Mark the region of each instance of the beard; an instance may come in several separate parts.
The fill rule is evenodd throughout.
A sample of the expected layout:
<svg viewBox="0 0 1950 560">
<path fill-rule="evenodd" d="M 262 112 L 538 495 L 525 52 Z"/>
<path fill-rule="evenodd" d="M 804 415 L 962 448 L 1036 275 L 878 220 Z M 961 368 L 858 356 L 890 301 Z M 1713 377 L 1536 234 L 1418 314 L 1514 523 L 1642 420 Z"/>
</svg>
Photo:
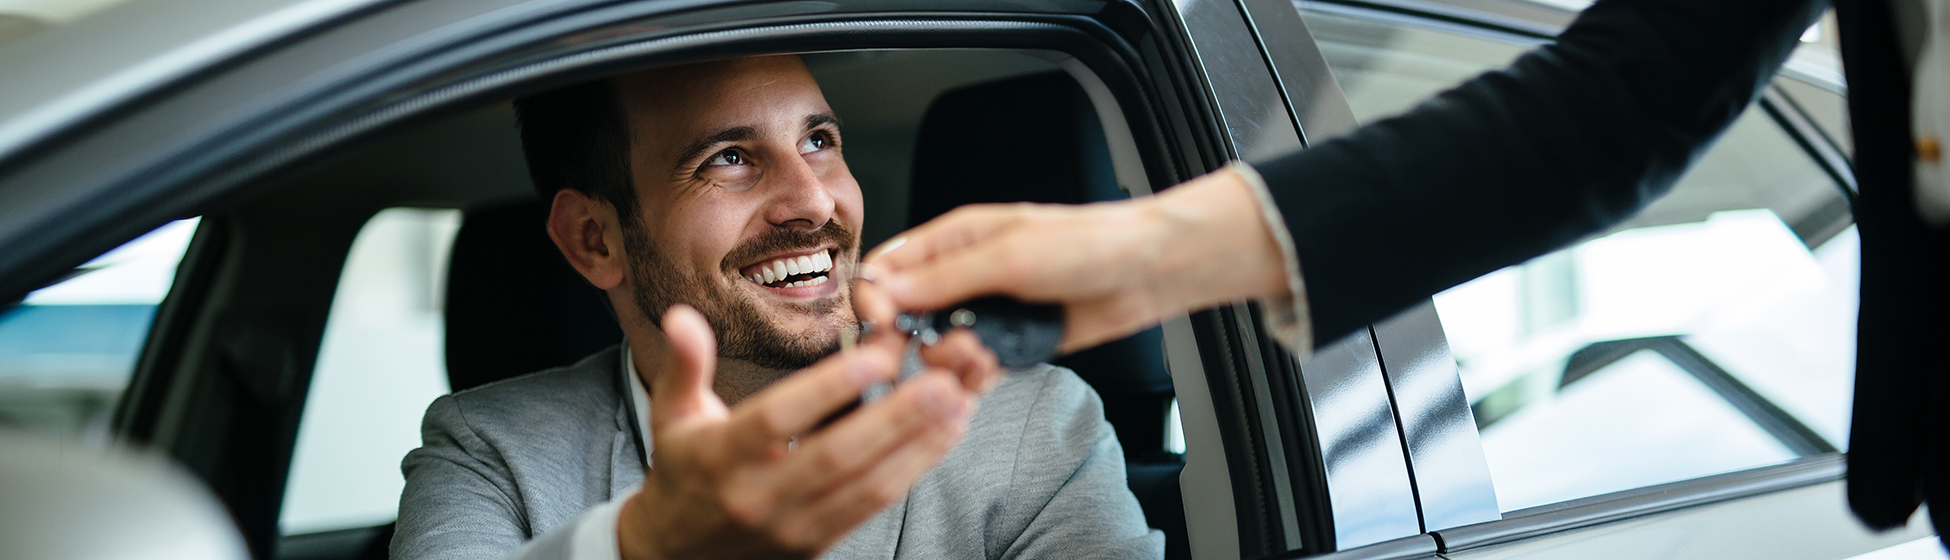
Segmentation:
<svg viewBox="0 0 1950 560">
<path fill-rule="evenodd" d="M 812 302 L 781 302 L 792 312 L 815 316 L 832 328 L 822 329 L 791 330 L 768 318 L 768 313 L 758 302 L 723 282 L 726 277 L 739 277 L 735 267 L 781 252 L 829 243 L 835 244 L 835 255 L 855 255 L 859 237 L 840 223 L 831 220 L 815 230 L 775 229 L 742 243 L 723 259 L 720 270 L 702 270 L 693 275 L 684 274 L 665 258 L 640 224 L 626 222 L 622 227 L 635 306 L 655 324 L 660 324 L 663 313 L 676 303 L 686 303 L 697 309 L 709 322 L 716 334 L 719 358 L 746 361 L 762 368 L 784 371 L 800 370 L 839 350 L 839 338 L 855 321 L 850 303 L 850 286 L 840 285 L 836 296 Z"/>
</svg>

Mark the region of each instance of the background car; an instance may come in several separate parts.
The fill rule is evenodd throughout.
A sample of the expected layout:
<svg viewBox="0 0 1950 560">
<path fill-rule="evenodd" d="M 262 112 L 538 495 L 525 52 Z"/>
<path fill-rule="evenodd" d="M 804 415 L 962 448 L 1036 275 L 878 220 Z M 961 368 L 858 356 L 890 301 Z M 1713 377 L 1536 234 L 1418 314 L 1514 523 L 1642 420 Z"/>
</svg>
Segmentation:
<svg viewBox="0 0 1950 560">
<path fill-rule="evenodd" d="M 1147 195 L 1234 159 L 1257 160 L 1300 149 L 1385 116 L 1544 42 L 1574 15 L 1566 7 L 1499 0 L 1398 1 L 1152 0 L 738 2 L 545 0 L 292 1 L 134 0 L 95 12 L 43 10 L 0 22 L 0 219 L 0 300 L 21 302 L 0 315 L 0 417 L 87 443 L 113 439 L 165 451 L 202 478 L 229 508 L 257 558 L 381 558 L 421 411 L 438 394 L 562 363 L 621 340 L 610 318 L 544 239 L 507 104 L 509 98 L 637 67 L 748 54 L 801 52 L 846 125 L 848 162 L 866 194 L 868 245 L 960 204 L 988 201 L 1084 202 Z M 1270 339 L 1249 303 L 1204 311 L 1064 360 L 1100 392 L 1127 456 L 1131 486 L 1175 558 L 1302 557 L 1827 558 L 1937 551 L 1926 524 L 1872 536 L 1847 514 L 1840 491 L 1852 362 L 1856 248 L 1842 86 L 1818 25 L 1806 50 L 1669 195 L 1615 230 L 1456 288 L 1299 362 Z"/>
</svg>

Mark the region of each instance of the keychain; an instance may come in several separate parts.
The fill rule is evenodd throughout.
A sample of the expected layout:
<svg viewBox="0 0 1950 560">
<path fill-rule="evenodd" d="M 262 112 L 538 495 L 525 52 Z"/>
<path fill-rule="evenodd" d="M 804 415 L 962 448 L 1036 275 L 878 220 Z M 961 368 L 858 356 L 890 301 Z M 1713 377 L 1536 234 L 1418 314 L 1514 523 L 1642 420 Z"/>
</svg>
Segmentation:
<svg viewBox="0 0 1950 560">
<path fill-rule="evenodd" d="M 948 331 L 958 328 L 970 329 L 982 343 L 995 353 L 1000 366 L 1009 370 L 1020 369 L 1055 358 L 1064 332 L 1064 314 L 1061 306 L 1052 304 L 1030 304 L 1009 297 L 991 296 L 971 300 L 947 308 L 940 312 L 904 312 L 897 315 L 892 328 L 908 337 L 907 347 L 903 354 L 903 367 L 893 384 L 897 384 L 918 373 L 922 368 L 905 366 L 918 363 L 918 352 L 921 347 L 937 344 Z M 875 400 L 891 389 L 891 384 L 883 384 L 868 389 L 864 394 L 866 402 Z M 860 338 L 864 339 L 877 327 L 869 323 L 861 323 Z"/>
</svg>

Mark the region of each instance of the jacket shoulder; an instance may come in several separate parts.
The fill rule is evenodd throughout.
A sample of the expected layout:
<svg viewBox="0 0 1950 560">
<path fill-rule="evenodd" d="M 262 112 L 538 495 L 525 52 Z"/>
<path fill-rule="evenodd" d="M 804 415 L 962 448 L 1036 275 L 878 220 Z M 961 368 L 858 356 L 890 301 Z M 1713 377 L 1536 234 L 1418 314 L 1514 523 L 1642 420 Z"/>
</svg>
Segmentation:
<svg viewBox="0 0 1950 560">
<path fill-rule="evenodd" d="M 453 412 L 463 417 L 458 419 L 476 432 L 513 431 L 536 431 L 536 436 L 553 435 L 560 438 L 563 428 L 573 426 L 607 426 L 625 397 L 621 394 L 620 347 L 611 347 L 570 365 L 522 375 L 451 394 Z"/>
</svg>

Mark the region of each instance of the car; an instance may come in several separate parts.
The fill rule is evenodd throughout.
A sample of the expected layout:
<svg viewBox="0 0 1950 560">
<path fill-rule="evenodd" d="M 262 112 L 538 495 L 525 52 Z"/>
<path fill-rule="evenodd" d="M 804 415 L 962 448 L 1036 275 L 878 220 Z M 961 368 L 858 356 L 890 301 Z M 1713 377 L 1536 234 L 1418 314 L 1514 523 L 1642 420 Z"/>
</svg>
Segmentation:
<svg viewBox="0 0 1950 560">
<path fill-rule="evenodd" d="M 801 53 L 848 129 L 848 160 L 866 196 L 868 246 L 963 203 L 1013 201 L 1080 203 L 1149 195 L 1235 159 L 1264 160 L 1330 139 L 1506 62 L 1564 28 L 1576 7 L 1516 0 L 925 0 L 735 1 L 475 0 L 133 0 L 105 7 L 28 10 L 0 32 L 0 265 L 0 373 L 0 421 L 95 446 L 111 441 L 162 452 L 196 475 L 228 509 L 254 558 L 383 558 L 400 489 L 399 457 L 418 444 L 418 417 L 434 396 L 570 361 L 620 339 L 613 323 L 543 239 L 508 100 L 636 67 L 754 54 Z M 1132 337 L 1059 359 L 1096 388 L 1126 453 L 1130 486 L 1175 558 L 1848 558 L 1866 554 L 1942 554 L 1926 522 L 1876 535 L 1851 518 L 1841 497 L 1854 338 L 1856 237 L 1843 86 L 1821 24 L 1804 50 L 1669 195 L 1619 227 L 1533 261 L 1482 277 L 1299 360 L 1272 338 L 1251 302 L 1198 311 Z"/>
</svg>

